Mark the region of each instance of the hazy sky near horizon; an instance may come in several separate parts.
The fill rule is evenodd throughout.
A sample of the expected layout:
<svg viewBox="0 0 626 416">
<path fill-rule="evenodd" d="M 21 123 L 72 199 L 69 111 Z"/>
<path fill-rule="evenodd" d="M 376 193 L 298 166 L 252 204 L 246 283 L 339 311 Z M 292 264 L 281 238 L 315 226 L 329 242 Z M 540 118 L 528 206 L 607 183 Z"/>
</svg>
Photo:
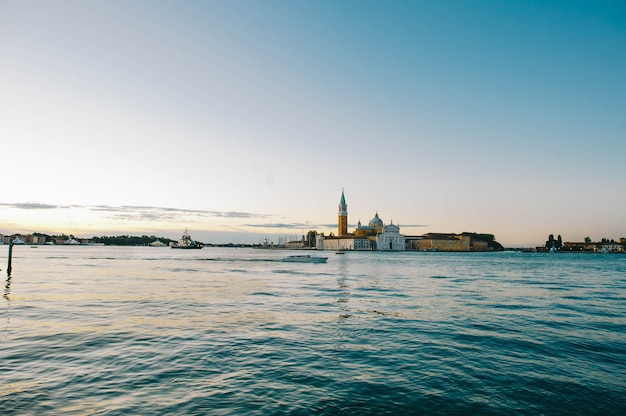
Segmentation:
<svg viewBox="0 0 626 416">
<path fill-rule="evenodd" d="M 492 233 L 505 245 L 542 243 L 551 232 L 567 241 L 626 237 L 626 197 L 623 168 L 626 155 L 626 4 L 622 1 L 211 1 L 0 1 L 0 140 L 3 174 L 0 189 L 0 233 L 43 231 L 89 236 L 110 233 L 154 232 L 173 237 L 188 226 L 194 237 L 207 242 L 258 242 L 263 235 L 335 231 L 340 193 L 344 187 L 352 229 L 358 220 L 367 223 L 377 211 L 386 224 L 393 220 L 405 234 L 470 231 Z"/>
</svg>

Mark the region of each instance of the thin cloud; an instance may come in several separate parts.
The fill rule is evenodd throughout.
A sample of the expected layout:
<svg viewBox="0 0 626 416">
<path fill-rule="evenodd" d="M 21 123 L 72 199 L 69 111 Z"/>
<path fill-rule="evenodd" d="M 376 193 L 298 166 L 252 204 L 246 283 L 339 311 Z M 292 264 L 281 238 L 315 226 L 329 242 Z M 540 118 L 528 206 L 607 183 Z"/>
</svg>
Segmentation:
<svg viewBox="0 0 626 416">
<path fill-rule="evenodd" d="M 47 204 L 32 202 L 26 202 L 24 203 L 0 203 L 0 206 L 4 206 L 10 208 L 28 210 L 54 209 L 64 208 L 56 205 Z"/>
<path fill-rule="evenodd" d="M 402 228 L 403 227 L 409 228 L 422 227 L 428 227 L 428 225 L 424 224 L 407 224 L 399 223 L 401 224 L 396 224 L 394 225 L 398 225 Z M 331 223 L 327 224 L 321 224 L 318 226 L 322 227 L 326 227 L 330 228 L 337 227 L 337 223 Z M 348 224 L 349 229 L 350 228 L 356 228 L 358 224 Z M 365 223 L 361 225 L 368 225 Z"/>
<path fill-rule="evenodd" d="M 232 211 L 226 212 L 208 211 L 212 216 L 230 218 L 265 218 L 272 217 L 272 215 L 266 214 L 258 214 L 243 212 Z"/>
<path fill-rule="evenodd" d="M 242 224 L 247 227 L 258 228 L 268 228 L 289 229 L 313 228 L 317 227 L 313 224 L 303 223 L 265 223 L 261 224 Z"/>
<path fill-rule="evenodd" d="M 141 206 L 124 205 L 120 206 L 104 205 L 58 205 L 35 202 L 21 202 L 19 203 L 0 203 L 0 207 L 4 207 L 23 210 L 81 209 L 99 213 L 115 220 L 124 221 L 177 221 L 183 217 L 187 218 L 191 217 L 199 219 L 210 218 L 253 219 L 265 219 L 276 218 L 276 215 L 234 211 L 219 211 L 175 208 L 169 207 Z M 263 222 L 265 223 L 254 223 L 242 224 L 242 226 L 254 228 L 293 229 L 335 228 L 337 223 L 322 224 L 300 223 Z M 429 226 L 424 224 L 398 224 L 402 227 L 411 228 Z M 357 224 L 350 224 L 349 227 L 355 228 Z"/>
<path fill-rule="evenodd" d="M 146 220 L 150 221 L 161 220 L 175 220 L 183 216 L 191 216 L 203 218 L 215 217 L 220 218 L 234 218 L 238 219 L 247 218 L 270 218 L 274 215 L 234 211 L 220 211 L 183 209 L 167 207 L 141 206 L 134 206 L 124 205 L 120 206 L 102 205 L 56 205 L 33 202 L 25 202 L 23 203 L 0 203 L 1 206 L 9 208 L 25 210 L 76 209 L 82 209 L 95 212 L 106 215 L 119 220 Z"/>
</svg>

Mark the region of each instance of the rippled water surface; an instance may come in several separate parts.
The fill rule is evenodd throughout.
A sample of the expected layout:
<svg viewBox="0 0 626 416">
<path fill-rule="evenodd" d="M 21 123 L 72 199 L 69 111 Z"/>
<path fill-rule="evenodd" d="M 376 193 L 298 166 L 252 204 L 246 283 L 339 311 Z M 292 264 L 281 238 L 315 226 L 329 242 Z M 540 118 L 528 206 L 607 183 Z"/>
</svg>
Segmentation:
<svg viewBox="0 0 626 416">
<path fill-rule="evenodd" d="M 211 248 L 190 251 L 140 247 L 14 247 L 12 278 L 6 280 L 0 313 L 0 415 L 261 414 L 486 414 L 600 414 L 626 415 L 626 255 L 510 253 L 315 253 L 330 257 L 327 264 L 299 264 L 279 262 L 288 252 L 264 250 Z M 5 277 L 7 246 L 0 246 L 0 266 Z"/>
</svg>

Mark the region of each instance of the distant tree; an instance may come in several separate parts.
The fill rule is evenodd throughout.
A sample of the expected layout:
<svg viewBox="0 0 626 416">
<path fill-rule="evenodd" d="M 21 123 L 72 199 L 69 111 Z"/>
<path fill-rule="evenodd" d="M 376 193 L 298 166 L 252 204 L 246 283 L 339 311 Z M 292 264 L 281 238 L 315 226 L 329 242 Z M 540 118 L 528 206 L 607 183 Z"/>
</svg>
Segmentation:
<svg viewBox="0 0 626 416">
<path fill-rule="evenodd" d="M 468 235 L 473 239 L 482 241 L 487 242 L 490 250 L 499 251 L 503 251 L 504 247 L 500 243 L 495 240 L 495 236 L 493 234 L 477 233 L 462 233 Z"/>
<path fill-rule="evenodd" d="M 473 237 L 482 241 L 489 242 L 493 242 L 495 241 L 495 237 L 493 234 L 475 233 L 474 232 Z"/>
<path fill-rule="evenodd" d="M 35 236 L 42 237 L 44 237 L 45 242 L 53 241 L 51 236 L 44 233 L 42 233 L 36 232 L 32 234 Z"/>
<path fill-rule="evenodd" d="M 308 230 L 306 241 L 307 247 L 315 247 L 316 245 L 316 241 L 317 233 L 316 231 L 310 230 L 309 232 Z"/>
<path fill-rule="evenodd" d="M 134 236 L 122 235 L 124 236 L 107 236 L 93 237 L 92 241 L 96 243 L 102 243 L 106 245 L 131 246 L 145 246 L 158 239 L 164 243 L 164 244 L 168 245 L 172 240 L 163 237 L 149 236 L 144 235 L 140 237 Z"/>
<path fill-rule="evenodd" d="M 554 238 L 553 234 L 550 234 L 547 241 L 546 242 L 545 247 L 548 249 L 552 248 L 555 244 L 554 242 Z"/>
<path fill-rule="evenodd" d="M 562 247 L 562 239 L 561 235 L 558 235 L 557 243 L 556 245 L 557 249 L 563 248 Z"/>
<path fill-rule="evenodd" d="M 590 237 L 588 235 L 584 240 L 585 244 L 591 244 L 591 242 L 592 242 Z"/>
</svg>

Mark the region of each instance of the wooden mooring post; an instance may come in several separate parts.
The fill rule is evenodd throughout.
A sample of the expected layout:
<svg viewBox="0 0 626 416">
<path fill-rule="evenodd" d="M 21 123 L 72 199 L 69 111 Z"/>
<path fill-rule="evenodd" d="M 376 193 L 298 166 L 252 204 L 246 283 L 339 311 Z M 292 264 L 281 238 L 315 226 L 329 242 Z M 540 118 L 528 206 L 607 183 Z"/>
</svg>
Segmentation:
<svg viewBox="0 0 626 416">
<path fill-rule="evenodd" d="M 9 277 L 11 276 L 12 266 L 12 256 L 13 242 L 14 241 L 10 240 L 8 252 L 8 259 L 7 272 L 7 276 Z"/>
</svg>

